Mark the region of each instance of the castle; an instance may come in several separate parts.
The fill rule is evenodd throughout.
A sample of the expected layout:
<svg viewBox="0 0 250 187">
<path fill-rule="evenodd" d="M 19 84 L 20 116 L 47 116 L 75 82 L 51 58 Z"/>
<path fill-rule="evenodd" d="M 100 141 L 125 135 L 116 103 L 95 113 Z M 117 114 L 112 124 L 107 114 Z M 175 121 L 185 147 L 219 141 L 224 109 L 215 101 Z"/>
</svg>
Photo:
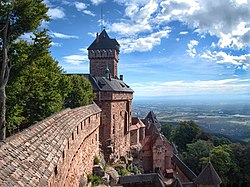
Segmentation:
<svg viewBox="0 0 250 187">
<path fill-rule="evenodd" d="M 120 177 L 119 182 L 120 186 L 145 186 L 149 187 L 158 186 L 187 186 L 185 187 L 200 186 L 214 187 L 220 185 L 221 181 L 210 161 L 198 177 L 186 166 L 178 156 L 178 152 L 173 144 L 166 139 L 160 132 L 160 124 L 152 110 L 144 119 L 132 117 L 132 107 L 133 91 L 123 80 L 123 75 L 118 76 L 118 67 L 120 47 L 118 42 L 114 39 L 110 38 L 104 29 L 88 48 L 88 55 L 90 62 L 90 74 L 83 74 L 90 82 L 96 95 L 93 104 L 75 109 L 66 109 L 25 130 L 22 132 L 8 138 L 4 142 L 0 142 L 0 186 L 40 186 L 57 187 L 83 186 L 86 184 L 87 176 L 92 173 L 92 169 L 94 164 L 94 157 L 103 153 L 105 160 L 110 163 L 116 162 L 122 157 L 127 157 L 134 152 L 136 156 L 142 163 L 142 170 L 143 174 L 139 175 Z"/>
</svg>

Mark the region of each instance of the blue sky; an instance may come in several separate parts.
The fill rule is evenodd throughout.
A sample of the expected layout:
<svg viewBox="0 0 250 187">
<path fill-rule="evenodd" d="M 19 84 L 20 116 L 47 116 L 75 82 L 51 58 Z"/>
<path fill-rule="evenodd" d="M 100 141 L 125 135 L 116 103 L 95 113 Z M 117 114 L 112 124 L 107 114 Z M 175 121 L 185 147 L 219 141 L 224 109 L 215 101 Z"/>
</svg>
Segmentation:
<svg viewBox="0 0 250 187">
<path fill-rule="evenodd" d="M 51 52 L 53 56 L 68 73 L 89 73 L 89 63 L 86 49 L 95 38 L 96 32 L 101 32 L 101 22 L 111 38 L 116 38 L 121 46 L 118 74 L 124 74 L 124 80 L 135 90 L 135 96 L 167 96 L 190 95 L 237 95 L 250 93 L 250 0 L 153 0 L 80 0 L 76 1 L 68 0 L 46 0 L 45 2 L 49 8 L 48 14 L 51 18 L 51 22 L 43 23 L 42 27 L 47 27 L 53 42 Z M 101 21 L 101 8 L 103 12 L 103 21 Z"/>
</svg>

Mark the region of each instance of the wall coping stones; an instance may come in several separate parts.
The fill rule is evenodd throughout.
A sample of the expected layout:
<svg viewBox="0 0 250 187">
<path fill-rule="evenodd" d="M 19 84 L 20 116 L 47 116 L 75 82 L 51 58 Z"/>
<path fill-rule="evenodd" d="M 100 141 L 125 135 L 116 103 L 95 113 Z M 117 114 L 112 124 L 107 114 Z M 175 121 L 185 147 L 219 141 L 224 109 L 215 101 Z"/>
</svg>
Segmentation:
<svg viewBox="0 0 250 187">
<path fill-rule="evenodd" d="M 67 144 L 68 139 L 71 138 L 71 134 L 82 121 L 93 115 L 100 113 L 101 109 L 94 103 L 93 104 L 73 109 L 66 109 L 49 117 L 42 121 L 8 138 L 2 142 L 0 142 L 0 186 L 46 186 L 55 166 L 58 162 Z"/>
</svg>

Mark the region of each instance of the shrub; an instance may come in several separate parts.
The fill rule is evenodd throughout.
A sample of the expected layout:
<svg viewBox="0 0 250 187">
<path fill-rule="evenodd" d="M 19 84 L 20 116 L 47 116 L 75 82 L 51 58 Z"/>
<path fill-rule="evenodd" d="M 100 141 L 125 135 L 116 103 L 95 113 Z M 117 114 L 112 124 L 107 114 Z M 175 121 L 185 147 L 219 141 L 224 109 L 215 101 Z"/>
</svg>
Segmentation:
<svg viewBox="0 0 250 187">
<path fill-rule="evenodd" d="M 96 174 L 92 174 L 88 176 L 88 183 L 91 182 L 93 186 L 97 186 L 103 183 L 103 181 L 101 177 L 99 176 L 94 175 Z"/>
<path fill-rule="evenodd" d="M 100 160 L 97 155 L 96 157 L 95 155 L 94 160 L 94 165 L 96 165 L 100 163 Z"/>
</svg>

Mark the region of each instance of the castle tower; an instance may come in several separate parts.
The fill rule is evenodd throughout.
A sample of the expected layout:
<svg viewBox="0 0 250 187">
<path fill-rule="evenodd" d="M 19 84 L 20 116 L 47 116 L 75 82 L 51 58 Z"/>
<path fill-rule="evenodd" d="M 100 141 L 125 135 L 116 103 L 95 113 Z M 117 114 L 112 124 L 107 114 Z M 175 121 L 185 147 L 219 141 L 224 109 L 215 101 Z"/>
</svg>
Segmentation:
<svg viewBox="0 0 250 187">
<path fill-rule="evenodd" d="M 114 39 L 110 39 L 110 38 L 105 30 L 103 30 L 100 35 L 97 34 L 96 38 L 92 44 L 88 48 L 88 56 L 90 60 L 90 73 L 87 77 L 92 85 L 96 97 L 94 101 L 102 110 L 101 122 L 100 129 L 100 133 L 99 137 L 106 161 L 110 161 L 111 162 L 116 160 L 123 156 L 127 155 L 130 149 L 130 127 L 132 123 L 132 107 L 133 91 L 123 80 L 123 76 L 120 76 L 119 80 L 117 76 L 118 70 L 117 63 L 118 65 L 119 43 Z"/>
<path fill-rule="evenodd" d="M 109 38 L 108 34 L 107 33 L 104 29 L 100 34 L 99 36 L 97 32 L 96 38 L 92 44 L 88 47 L 88 57 L 90 61 L 90 74 L 93 76 L 100 77 L 104 77 L 107 65 L 109 69 L 111 74 L 111 77 L 116 78 L 118 74 L 117 69 L 119 50 L 120 46 L 118 42 L 114 39 Z"/>
</svg>

